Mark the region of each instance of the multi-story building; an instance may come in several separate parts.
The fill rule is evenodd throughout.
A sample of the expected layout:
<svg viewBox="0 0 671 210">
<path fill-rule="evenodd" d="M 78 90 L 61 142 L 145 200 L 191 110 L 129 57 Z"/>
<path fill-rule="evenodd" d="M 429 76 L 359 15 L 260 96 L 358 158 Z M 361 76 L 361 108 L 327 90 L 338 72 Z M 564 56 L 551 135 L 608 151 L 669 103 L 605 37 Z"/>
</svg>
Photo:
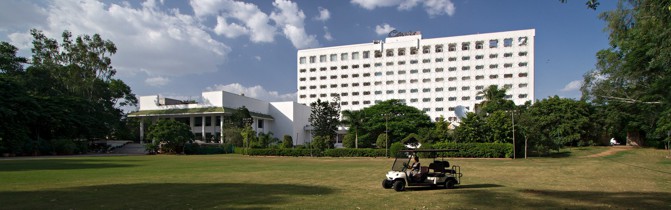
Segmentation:
<svg viewBox="0 0 671 210">
<path fill-rule="evenodd" d="M 490 85 L 508 89 L 506 98 L 520 104 L 534 99 L 534 47 L 535 29 L 424 39 L 420 32 L 402 32 L 392 31 L 384 41 L 375 41 L 369 43 L 299 50 L 297 54 L 297 70 L 298 102 L 307 105 L 318 99 L 331 100 L 333 96 L 340 96 L 342 110 L 358 110 L 388 99 L 398 99 L 425 112 L 434 120 L 442 115 L 450 121 L 460 121 L 455 112 L 472 111 L 484 98 L 478 93 Z"/>
</svg>

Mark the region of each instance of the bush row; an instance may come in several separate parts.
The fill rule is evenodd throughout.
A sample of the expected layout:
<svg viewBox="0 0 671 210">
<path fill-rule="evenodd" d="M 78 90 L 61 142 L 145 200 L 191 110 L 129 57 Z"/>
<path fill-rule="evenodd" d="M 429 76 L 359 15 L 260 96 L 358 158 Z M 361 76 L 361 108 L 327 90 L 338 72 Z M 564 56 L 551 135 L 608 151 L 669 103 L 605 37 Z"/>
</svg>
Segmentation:
<svg viewBox="0 0 671 210">
<path fill-rule="evenodd" d="M 445 142 L 436 143 L 430 146 L 434 149 L 456 149 L 459 151 L 453 152 L 447 152 L 447 154 L 440 154 L 449 157 L 459 157 L 482 158 L 508 158 L 512 157 L 513 153 L 513 145 L 509 143 L 461 143 Z"/>
<path fill-rule="evenodd" d="M 186 144 L 184 148 L 184 153 L 187 154 L 221 154 L 234 153 L 234 146 L 231 144 Z"/>
</svg>

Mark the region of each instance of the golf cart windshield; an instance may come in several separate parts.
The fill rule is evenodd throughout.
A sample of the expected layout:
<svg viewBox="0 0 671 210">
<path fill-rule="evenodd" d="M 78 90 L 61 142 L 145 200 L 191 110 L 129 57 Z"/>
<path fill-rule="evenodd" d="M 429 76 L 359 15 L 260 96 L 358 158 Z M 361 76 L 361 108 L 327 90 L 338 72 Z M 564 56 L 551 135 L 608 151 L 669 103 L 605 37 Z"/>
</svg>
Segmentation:
<svg viewBox="0 0 671 210">
<path fill-rule="evenodd" d="M 391 169 L 393 171 L 405 171 L 408 167 L 412 158 L 411 157 L 413 156 L 402 154 L 398 154 Z"/>
</svg>

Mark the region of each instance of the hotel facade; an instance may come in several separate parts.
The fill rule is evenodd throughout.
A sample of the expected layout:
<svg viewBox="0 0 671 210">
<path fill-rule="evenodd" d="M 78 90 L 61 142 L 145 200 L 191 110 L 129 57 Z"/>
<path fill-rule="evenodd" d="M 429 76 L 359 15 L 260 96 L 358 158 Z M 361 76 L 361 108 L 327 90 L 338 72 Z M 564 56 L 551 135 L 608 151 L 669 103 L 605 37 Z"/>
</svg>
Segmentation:
<svg viewBox="0 0 671 210">
<path fill-rule="evenodd" d="M 534 100 L 534 49 L 535 29 L 510 31 L 437 38 L 423 39 L 420 32 L 402 32 L 392 31 L 384 41 L 378 40 L 368 43 L 299 50 L 297 54 L 297 103 L 308 105 L 318 99 L 331 101 L 334 96 L 340 96 L 342 110 L 359 110 L 385 100 L 396 99 L 424 111 L 434 120 L 441 116 L 445 117 L 448 121 L 458 123 L 463 112 L 474 111 L 475 105 L 483 101 L 483 96 L 478 93 L 492 84 L 507 89 L 506 98 L 518 104 Z"/>
</svg>

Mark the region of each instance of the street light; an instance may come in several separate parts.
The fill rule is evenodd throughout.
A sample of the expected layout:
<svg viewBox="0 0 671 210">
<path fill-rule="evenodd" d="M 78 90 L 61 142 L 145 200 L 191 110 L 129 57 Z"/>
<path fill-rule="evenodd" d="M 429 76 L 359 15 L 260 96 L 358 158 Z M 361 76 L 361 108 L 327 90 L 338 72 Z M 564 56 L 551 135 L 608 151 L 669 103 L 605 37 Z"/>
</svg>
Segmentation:
<svg viewBox="0 0 671 210">
<path fill-rule="evenodd" d="M 390 116 L 399 116 L 402 114 L 398 113 L 385 113 L 381 115 L 385 118 L 385 156 L 388 157 L 389 157 L 388 152 L 388 145 L 389 147 L 388 140 L 388 135 L 389 131 L 388 126 L 388 120 Z"/>
</svg>

